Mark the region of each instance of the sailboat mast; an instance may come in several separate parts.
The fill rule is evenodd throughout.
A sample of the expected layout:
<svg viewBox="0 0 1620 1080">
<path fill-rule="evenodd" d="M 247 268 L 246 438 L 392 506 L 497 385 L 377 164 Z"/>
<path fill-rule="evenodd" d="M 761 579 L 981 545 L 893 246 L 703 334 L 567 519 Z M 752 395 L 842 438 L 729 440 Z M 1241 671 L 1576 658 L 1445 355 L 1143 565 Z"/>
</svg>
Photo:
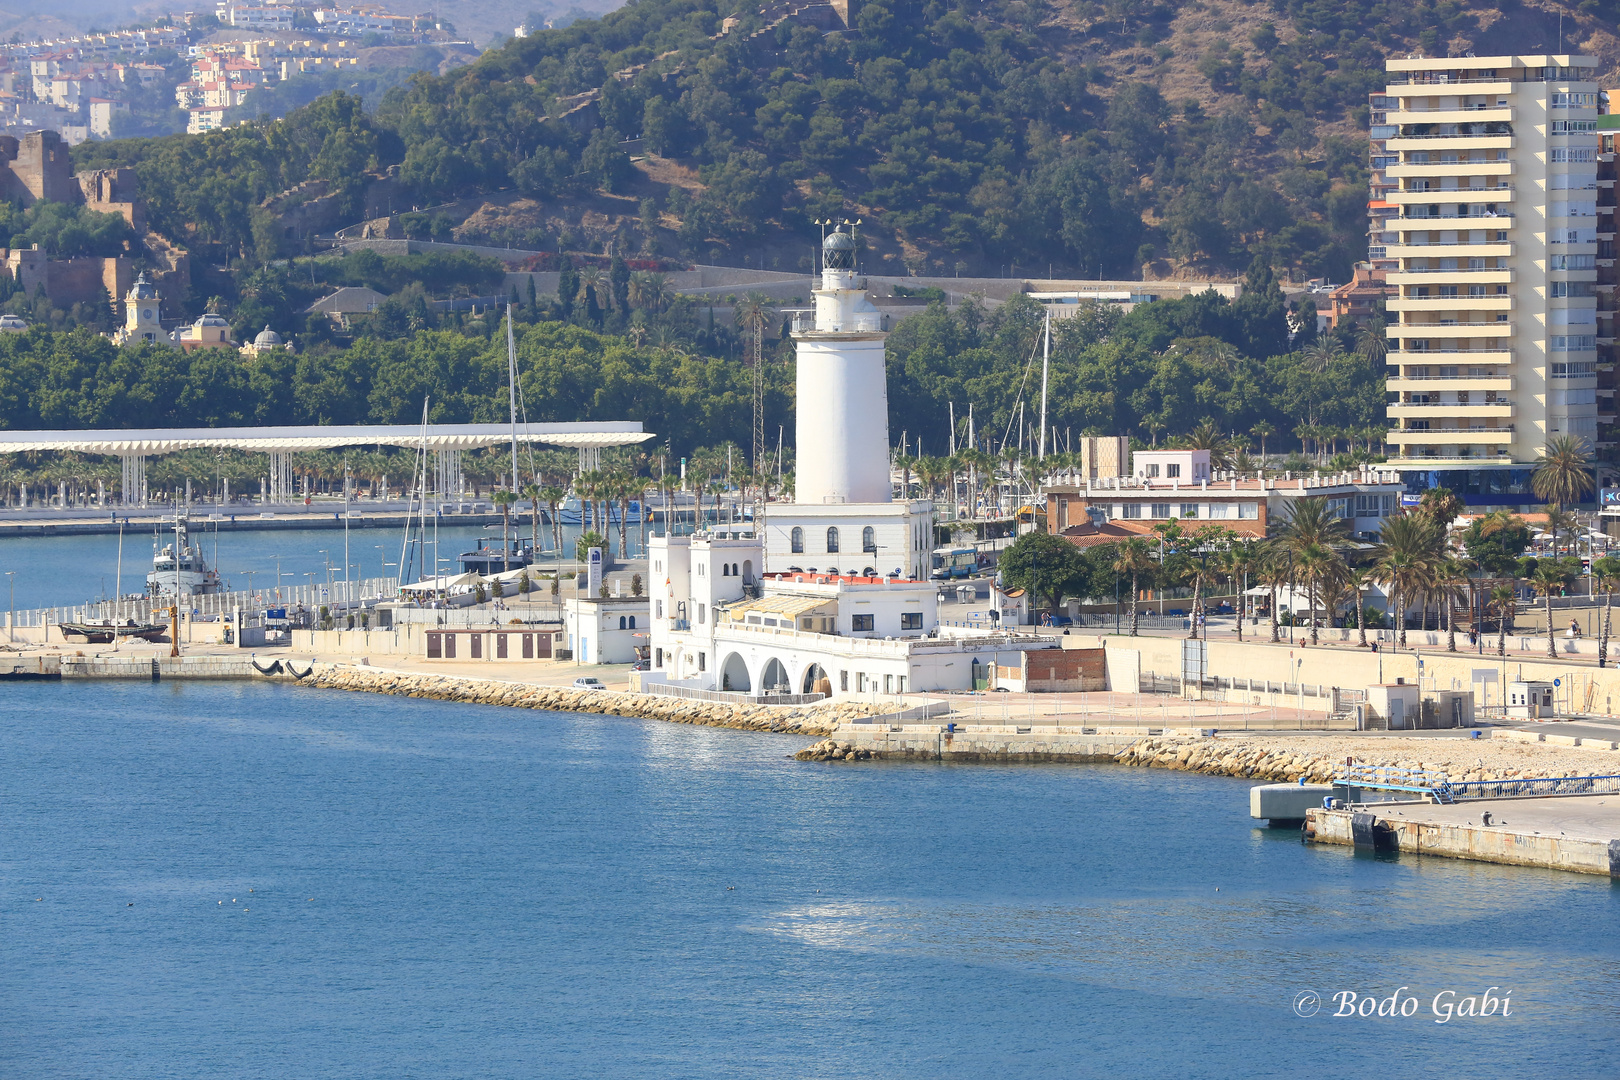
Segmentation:
<svg viewBox="0 0 1620 1080">
<path fill-rule="evenodd" d="M 514 324 L 513 304 L 507 303 L 508 368 L 511 435 L 512 480 L 511 493 L 514 499 L 519 491 L 518 476 L 517 404 Z M 505 556 L 512 552 L 512 540 L 503 530 L 503 570 L 507 568 Z M 503 516 L 503 522 L 507 520 L 507 516 Z"/>
<path fill-rule="evenodd" d="M 1042 377 L 1040 419 L 1041 430 L 1038 455 L 1042 461 L 1046 456 L 1047 434 L 1047 414 L 1051 332 L 1051 312 L 1048 307 L 1045 322 L 1045 335 Z"/>
</svg>

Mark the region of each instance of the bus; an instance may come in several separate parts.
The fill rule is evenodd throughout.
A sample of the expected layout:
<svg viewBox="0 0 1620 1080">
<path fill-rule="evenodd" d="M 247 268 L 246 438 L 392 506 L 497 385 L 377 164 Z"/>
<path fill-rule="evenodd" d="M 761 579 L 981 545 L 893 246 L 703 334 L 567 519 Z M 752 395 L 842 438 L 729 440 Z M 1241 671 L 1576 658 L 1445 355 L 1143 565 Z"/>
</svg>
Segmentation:
<svg viewBox="0 0 1620 1080">
<path fill-rule="evenodd" d="M 931 563 L 931 579 L 936 580 L 945 580 L 970 577 L 976 570 L 978 564 L 976 551 L 972 548 L 938 548 L 933 551 Z"/>
</svg>

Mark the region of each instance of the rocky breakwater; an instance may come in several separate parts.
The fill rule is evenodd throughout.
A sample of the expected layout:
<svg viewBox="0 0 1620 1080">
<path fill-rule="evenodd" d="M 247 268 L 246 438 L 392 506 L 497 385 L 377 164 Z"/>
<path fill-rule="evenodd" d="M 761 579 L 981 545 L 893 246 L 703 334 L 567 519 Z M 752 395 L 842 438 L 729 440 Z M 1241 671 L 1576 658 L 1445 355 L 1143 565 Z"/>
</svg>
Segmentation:
<svg viewBox="0 0 1620 1080">
<path fill-rule="evenodd" d="M 315 664 L 312 674 L 297 684 L 306 687 L 376 693 L 468 703 L 659 720 L 669 722 L 808 736 L 827 736 L 841 723 L 864 716 L 871 710 L 859 704 L 830 704 L 795 706 L 737 705 L 644 694 L 581 690 L 505 681 L 383 671 L 339 665 Z"/>
<path fill-rule="evenodd" d="M 1351 757 L 1357 765 L 1422 770 L 1445 775 L 1450 782 L 1484 781 L 1544 778 L 1583 774 L 1589 766 L 1544 756 L 1540 761 L 1517 748 L 1507 751 L 1512 757 L 1503 757 L 1503 749 L 1481 742 L 1458 740 L 1421 740 L 1425 759 L 1403 756 L 1400 751 L 1416 749 L 1414 740 L 1320 739 L 1311 751 L 1258 738 L 1226 740 L 1222 739 L 1159 737 L 1139 740 L 1114 758 L 1121 764 L 1281 782 L 1331 783 L 1339 768 Z"/>
<path fill-rule="evenodd" d="M 858 748 L 850 742 L 829 738 L 795 753 L 795 759 L 803 761 L 846 761 L 871 760 L 874 756 L 871 750 Z"/>
</svg>

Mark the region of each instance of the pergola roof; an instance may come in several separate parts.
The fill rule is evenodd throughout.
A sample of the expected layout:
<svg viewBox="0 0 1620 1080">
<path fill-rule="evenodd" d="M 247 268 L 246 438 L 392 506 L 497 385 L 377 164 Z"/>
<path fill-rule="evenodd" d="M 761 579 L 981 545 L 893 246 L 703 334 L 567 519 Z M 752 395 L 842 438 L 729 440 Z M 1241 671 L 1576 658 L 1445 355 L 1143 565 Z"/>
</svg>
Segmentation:
<svg viewBox="0 0 1620 1080">
<path fill-rule="evenodd" d="M 505 424 L 434 424 L 422 425 L 382 425 L 49 431 L 0 431 L 0 453 L 36 451 L 68 451 L 108 455 L 154 455 L 198 448 L 228 448 L 260 453 L 322 450 L 356 445 L 425 446 L 434 450 L 463 450 L 507 444 L 511 439 L 511 427 Z M 654 437 L 637 421 L 527 424 L 518 426 L 517 438 L 520 443 L 576 448 L 597 448 L 638 444 Z"/>
</svg>

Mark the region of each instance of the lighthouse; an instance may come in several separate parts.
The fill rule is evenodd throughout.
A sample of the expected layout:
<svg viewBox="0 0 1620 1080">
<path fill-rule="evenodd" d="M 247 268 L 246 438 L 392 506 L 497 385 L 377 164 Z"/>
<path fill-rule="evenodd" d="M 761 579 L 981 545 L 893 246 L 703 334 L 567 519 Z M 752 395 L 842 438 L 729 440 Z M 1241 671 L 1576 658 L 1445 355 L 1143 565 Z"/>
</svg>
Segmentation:
<svg viewBox="0 0 1620 1080">
<path fill-rule="evenodd" d="M 883 316 L 871 303 L 858 273 L 855 235 L 840 227 L 824 238 L 819 282 L 813 287 L 813 320 L 796 320 L 792 334 L 796 350 L 795 397 L 795 460 L 793 502 L 772 505 L 767 513 L 765 566 L 770 574 L 797 571 L 865 576 L 927 577 L 932 542 L 932 501 L 894 499 L 889 434 Z"/>
<path fill-rule="evenodd" d="M 856 282 L 856 247 L 853 235 L 840 229 L 825 237 L 820 287 L 814 289 L 814 325 L 793 334 L 796 345 L 796 446 L 795 503 L 802 504 L 889 503 L 891 499 L 884 333 L 881 316 Z"/>
</svg>

